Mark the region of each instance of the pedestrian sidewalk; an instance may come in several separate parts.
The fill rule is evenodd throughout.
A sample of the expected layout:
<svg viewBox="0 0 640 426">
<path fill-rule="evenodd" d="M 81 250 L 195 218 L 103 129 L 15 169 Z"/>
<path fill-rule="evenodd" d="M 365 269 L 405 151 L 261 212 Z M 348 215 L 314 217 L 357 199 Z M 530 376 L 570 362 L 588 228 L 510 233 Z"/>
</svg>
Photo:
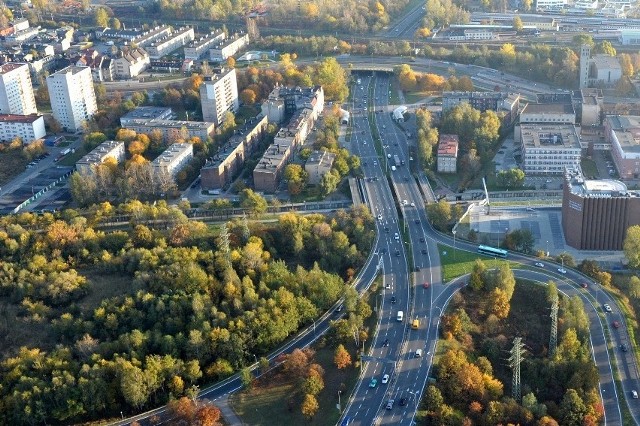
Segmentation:
<svg viewBox="0 0 640 426">
<path fill-rule="evenodd" d="M 215 401 L 215 405 L 220 409 L 226 425 L 231 426 L 243 426 L 244 424 L 229 404 L 229 394 L 226 394 L 219 399 Z"/>
</svg>

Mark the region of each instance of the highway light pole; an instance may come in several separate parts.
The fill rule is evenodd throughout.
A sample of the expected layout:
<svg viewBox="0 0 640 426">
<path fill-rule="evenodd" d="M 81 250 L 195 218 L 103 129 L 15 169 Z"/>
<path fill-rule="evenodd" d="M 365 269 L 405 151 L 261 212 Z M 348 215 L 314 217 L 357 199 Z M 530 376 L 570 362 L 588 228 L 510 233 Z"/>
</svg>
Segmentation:
<svg viewBox="0 0 640 426">
<path fill-rule="evenodd" d="M 454 229 L 452 230 L 454 245 L 454 262 L 456 258 L 456 235 L 457 231 Z"/>
</svg>

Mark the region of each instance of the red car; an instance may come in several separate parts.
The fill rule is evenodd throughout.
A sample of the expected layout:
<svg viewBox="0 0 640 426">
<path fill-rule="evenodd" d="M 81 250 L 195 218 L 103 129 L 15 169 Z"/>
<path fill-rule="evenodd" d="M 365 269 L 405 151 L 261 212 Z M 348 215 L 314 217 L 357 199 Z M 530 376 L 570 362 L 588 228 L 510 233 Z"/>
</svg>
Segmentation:
<svg viewBox="0 0 640 426">
<path fill-rule="evenodd" d="M 584 282 L 581 284 L 582 288 L 587 288 L 588 286 L 589 285 L 585 282 Z"/>
<path fill-rule="evenodd" d="M 620 323 L 618 321 L 614 321 L 612 324 L 614 328 L 618 328 L 620 327 Z"/>
<path fill-rule="evenodd" d="M 429 289 L 430 284 L 428 282 L 424 282 L 423 284 L 423 288 L 427 289 L 428 287 Z"/>
</svg>

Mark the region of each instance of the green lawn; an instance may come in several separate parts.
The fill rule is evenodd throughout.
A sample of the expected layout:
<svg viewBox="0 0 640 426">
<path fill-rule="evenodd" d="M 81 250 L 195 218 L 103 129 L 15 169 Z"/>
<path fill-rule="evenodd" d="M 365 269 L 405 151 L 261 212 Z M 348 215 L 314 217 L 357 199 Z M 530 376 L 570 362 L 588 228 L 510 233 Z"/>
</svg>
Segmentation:
<svg viewBox="0 0 640 426">
<path fill-rule="evenodd" d="M 581 161 L 581 167 L 584 175 L 590 177 L 596 177 L 598 176 L 598 172 L 596 164 L 594 161 L 589 159 L 583 158 Z"/>
<path fill-rule="evenodd" d="M 443 277 L 444 282 L 448 282 L 453 279 L 471 272 L 476 259 L 480 258 L 489 269 L 498 267 L 503 260 L 494 258 L 476 253 L 472 253 L 446 246 L 438 245 Z M 520 265 L 514 262 L 509 262 L 512 269 Z"/>
</svg>

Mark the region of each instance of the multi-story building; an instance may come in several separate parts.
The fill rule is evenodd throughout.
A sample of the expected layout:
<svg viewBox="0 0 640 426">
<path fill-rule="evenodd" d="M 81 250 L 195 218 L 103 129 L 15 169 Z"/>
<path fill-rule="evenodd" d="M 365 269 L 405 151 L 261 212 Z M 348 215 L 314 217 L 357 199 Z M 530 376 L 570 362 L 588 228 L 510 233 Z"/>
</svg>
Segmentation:
<svg viewBox="0 0 640 426">
<path fill-rule="evenodd" d="M 309 174 L 308 183 L 312 185 L 319 185 L 324 175 L 330 172 L 336 156 L 335 154 L 325 150 L 314 151 L 310 156 L 305 163 L 304 169 Z"/>
<path fill-rule="evenodd" d="M 203 120 L 213 122 L 218 126 L 224 118 L 224 113 L 228 111 L 235 113 L 239 108 L 238 92 L 236 74 L 235 69 L 223 69 L 218 72 L 210 76 L 206 76 L 200 87 L 200 91 Z"/>
<path fill-rule="evenodd" d="M 501 105 L 502 101 L 508 97 L 509 93 L 497 92 L 472 92 L 444 91 L 442 98 L 442 107 L 443 113 L 462 103 L 468 103 L 475 109 L 484 112 L 488 110 L 497 111 Z"/>
<path fill-rule="evenodd" d="M 25 63 L 13 63 L 11 62 L 0 65 L 0 114 L 14 114 L 25 115 L 37 113 L 37 110 L 31 80 L 29 66 Z"/>
<path fill-rule="evenodd" d="M 315 120 L 320 116 L 324 108 L 324 94 L 322 86 L 316 86 L 303 88 L 297 87 L 286 87 L 277 85 L 269 95 L 266 101 L 264 101 L 261 108 L 262 114 L 268 117 L 269 122 L 274 123 L 280 123 L 299 109 L 307 108 L 311 110 L 312 119 Z"/>
<path fill-rule="evenodd" d="M 249 36 L 245 33 L 237 33 L 211 47 L 209 51 L 210 55 L 210 60 L 216 62 L 221 62 L 234 55 L 249 43 Z"/>
<path fill-rule="evenodd" d="M 133 31 L 130 37 L 126 37 L 123 31 L 113 30 L 116 32 L 112 35 L 108 34 L 104 35 L 106 31 L 102 32 L 105 37 L 111 37 L 111 36 L 125 39 L 130 40 L 133 45 L 144 48 L 146 46 L 151 44 L 157 40 L 161 39 L 171 34 L 172 31 L 170 26 L 165 25 L 157 26 L 151 29 L 140 34 Z"/>
<path fill-rule="evenodd" d="M 140 106 L 130 111 L 120 118 L 121 126 L 125 127 L 128 124 L 133 120 L 137 119 L 152 120 L 170 120 L 174 118 L 173 112 L 171 108 L 167 107 Z"/>
<path fill-rule="evenodd" d="M 610 87 L 616 84 L 622 77 L 622 67 L 617 57 L 603 54 L 598 54 L 591 57 L 591 47 L 588 45 L 582 45 L 580 53 L 580 62 L 579 85 L 580 89 L 589 87 L 600 86 Z"/>
<path fill-rule="evenodd" d="M 269 146 L 256 166 L 253 171 L 253 177 L 255 190 L 259 191 L 272 192 L 276 191 L 282 174 L 295 146 L 294 145 L 293 136 L 290 136 L 288 140 L 283 139 L 285 138 L 281 134 L 280 141 Z"/>
<path fill-rule="evenodd" d="M 17 31 L 5 37 L 5 44 L 12 45 L 17 45 L 34 38 L 38 35 L 39 29 L 35 27 L 32 27 Z"/>
<path fill-rule="evenodd" d="M 536 0 L 536 11 L 545 11 L 552 10 L 558 11 L 564 8 L 567 3 L 567 0 Z"/>
<path fill-rule="evenodd" d="M 576 120 L 576 114 L 571 102 L 567 103 L 527 103 L 520 114 L 519 123 L 524 124 L 538 123 L 545 124 L 575 124 Z"/>
<path fill-rule="evenodd" d="M 263 138 L 268 124 L 267 117 L 260 115 L 247 121 L 244 126 L 236 130 L 236 132 L 225 145 L 221 146 L 215 155 L 208 159 L 201 171 L 201 187 L 205 190 L 209 190 L 220 189 L 230 184 L 235 177 L 241 170 L 248 156 L 254 151 Z"/>
<path fill-rule="evenodd" d="M 181 28 L 162 38 L 156 40 L 146 45 L 145 48 L 150 58 L 158 59 L 187 44 L 193 40 L 195 36 L 193 28 L 187 27 L 181 27 Z"/>
<path fill-rule="evenodd" d="M 114 159 L 116 163 L 120 163 L 124 161 L 126 156 L 125 149 L 125 143 L 121 141 L 106 140 L 76 162 L 76 167 L 77 171 L 83 174 L 88 174 L 93 172 L 94 166 L 101 164 L 110 158 Z"/>
<path fill-rule="evenodd" d="M 19 137 L 26 146 L 36 140 L 43 138 L 46 134 L 44 119 L 42 115 L 34 114 L 26 115 L 0 114 L 0 141 L 5 142 L 9 142 Z"/>
<path fill-rule="evenodd" d="M 562 222 L 564 235 L 568 245 L 579 250 L 622 250 L 627 229 L 631 226 L 640 225 L 640 192 L 628 190 L 626 185 L 622 182 L 614 180 L 585 180 L 579 168 L 567 170 L 563 187 Z"/>
<path fill-rule="evenodd" d="M 175 143 L 170 146 L 151 163 L 155 174 L 166 173 L 175 178 L 176 174 L 190 162 L 193 157 L 193 145 L 188 143 Z"/>
<path fill-rule="evenodd" d="M 211 47 L 221 42 L 226 38 L 226 34 L 221 30 L 217 30 L 194 40 L 184 47 L 184 55 L 185 59 L 198 60 L 207 54 Z"/>
<path fill-rule="evenodd" d="M 605 118 L 604 123 L 605 139 L 610 145 L 612 159 L 615 166 L 621 179 L 636 179 L 640 177 L 640 116 L 634 116 L 610 115 Z"/>
<path fill-rule="evenodd" d="M 188 139 L 194 137 L 199 137 L 203 142 L 213 135 L 215 128 L 215 124 L 211 122 L 202 122 L 175 120 L 173 119 L 173 113 L 170 108 L 158 107 L 138 107 L 120 118 L 121 127 L 140 133 L 148 134 L 156 130 L 162 132 L 163 138 L 167 141 L 175 141 L 181 139 Z"/>
<path fill-rule="evenodd" d="M 522 154 L 523 163 L 522 170 L 527 174 L 563 174 L 566 168 L 572 168 L 579 167 L 582 149 L 574 124 L 520 124 L 521 134 Z"/>
<path fill-rule="evenodd" d="M 443 134 L 439 136 L 439 143 L 437 153 L 437 171 L 441 173 L 457 173 L 457 162 L 459 143 L 458 135 Z"/>
<path fill-rule="evenodd" d="M 123 79 L 128 79 L 136 77 L 150 65 L 150 58 L 146 51 L 140 48 L 135 48 L 125 51 L 121 51 L 117 57 L 112 60 L 113 66 L 113 74 L 116 78 Z"/>
<path fill-rule="evenodd" d="M 85 66 L 70 66 L 52 74 L 47 77 L 47 85 L 54 118 L 58 121 L 62 127 L 69 131 L 76 131 L 80 129 L 83 124 L 92 117 L 97 110 L 96 98 L 93 83 L 91 69 Z"/>
</svg>

